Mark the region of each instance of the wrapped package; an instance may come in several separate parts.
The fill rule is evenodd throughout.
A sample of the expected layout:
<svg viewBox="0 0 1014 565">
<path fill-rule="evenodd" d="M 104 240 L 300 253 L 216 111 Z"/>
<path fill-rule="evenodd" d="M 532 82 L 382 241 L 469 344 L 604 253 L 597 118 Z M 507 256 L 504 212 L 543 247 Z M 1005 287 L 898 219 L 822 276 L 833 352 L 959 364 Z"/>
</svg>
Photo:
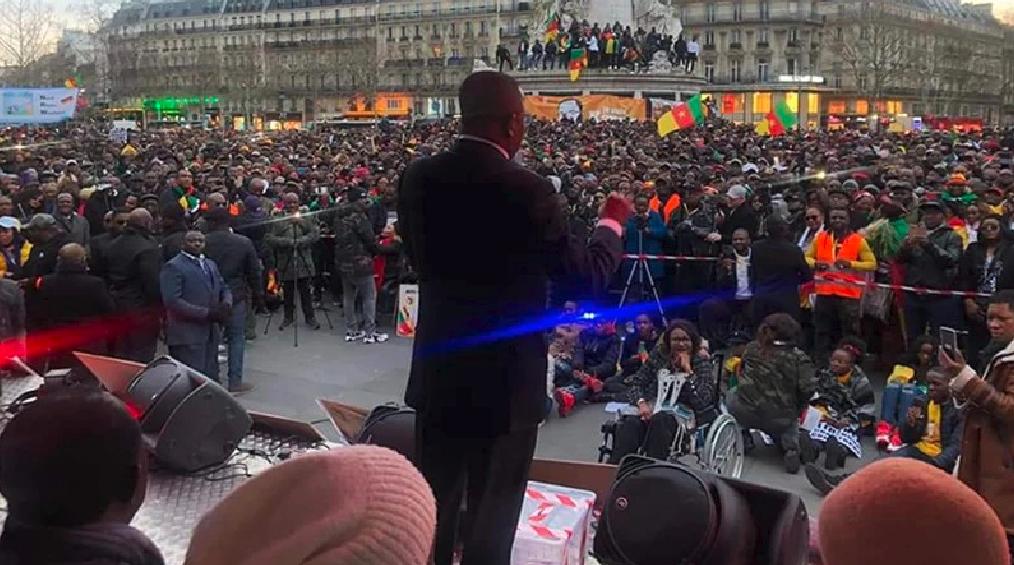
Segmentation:
<svg viewBox="0 0 1014 565">
<path fill-rule="evenodd" d="M 596 496 L 593 492 L 530 481 L 527 486 L 512 553 L 512 565 L 584 565 L 589 548 L 589 525 Z"/>
</svg>

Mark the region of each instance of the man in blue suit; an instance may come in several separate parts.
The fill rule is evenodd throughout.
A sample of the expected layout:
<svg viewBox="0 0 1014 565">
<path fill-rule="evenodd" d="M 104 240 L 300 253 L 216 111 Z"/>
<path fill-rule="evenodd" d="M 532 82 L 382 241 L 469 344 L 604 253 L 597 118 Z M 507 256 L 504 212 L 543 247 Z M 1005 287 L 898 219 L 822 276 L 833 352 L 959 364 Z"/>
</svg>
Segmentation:
<svg viewBox="0 0 1014 565">
<path fill-rule="evenodd" d="M 200 231 L 190 231 L 185 234 L 181 251 L 163 266 L 160 276 L 160 287 L 167 318 L 167 344 L 171 356 L 217 382 L 219 369 L 217 357 L 221 325 L 228 321 L 232 305 L 232 295 L 214 261 L 204 256 L 205 237 Z"/>
</svg>

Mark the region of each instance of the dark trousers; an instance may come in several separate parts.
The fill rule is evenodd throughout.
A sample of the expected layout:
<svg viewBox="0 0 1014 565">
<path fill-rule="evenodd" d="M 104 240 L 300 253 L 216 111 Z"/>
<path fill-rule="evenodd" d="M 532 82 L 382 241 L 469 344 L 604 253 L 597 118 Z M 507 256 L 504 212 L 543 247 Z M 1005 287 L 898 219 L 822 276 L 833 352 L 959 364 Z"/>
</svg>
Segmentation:
<svg viewBox="0 0 1014 565">
<path fill-rule="evenodd" d="M 798 291 L 794 292 L 786 293 L 773 292 L 754 297 L 753 302 L 753 317 L 754 325 L 759 325 L 767 316 L 777 313 L 784 313 L 788 314 L 798 321 L 801 317 L 800 298 Z"/>
<path fill-rule="evenodd" d="M 218 354 L 219 336 L 217 327 L 212 327 L 211 336 L 208 342 L 199 344 L 168 345 L 169 354 L 178 361 L 199 372 L 210 379 L 219 382 L 219 368 L 217 356 Z"/>
<path fill-rule="evenodd" d="M 926 332 L 927 325 L 931 336 L 938 337 L 941 325 L 959 330 L 963 328 L 963 318 L 959 297 L 921 295 L 913 293 L 905 293 L 904 301 L 905 324 L 909 346 L 913 345 L 915 340 Z"/>
<path fill-rule="evenodd" d="M 117 340 L 116 347 L 117 355 L 121 358 L 147 364 L 152 361 L 155 355 L 158 340 L 161 327 L 158 318 L 153 316 L 138 316 L 129 319 L 126 325 L 128 329 L 121 334 Z"/>
<path fill-rule="evenodd" d="M 468 519 L 463 541 L 464 548 L 461 565 L 506 565 L 510 563 L 515 533 L 537 437 L 537 428 L 522 430 L 491 438 L 452 437 L 442 431 L 428 426 L 420 418 L 416 426 L 416 450 L 419 468 L 431 487 L 437 502 L 437 527 L 434 554 L 434 565 L 452 565 L 462 499 L 466 497 Z"/>
<path fill-rule="evenodd" d="M 829 358 L 833 345 L 842 338 L 851 336 L 856 337 L 860 336 L 860 300 L 837 296 L 825 295 L 818 295 L 813 310 L 815 360 L 825 360 Z"/>
<path fill-rule="evenodd" d="M 741 329 L 749 332 L 753 326 L 753 317 L 751 313 L 751 300 L 743 300 L 714 298 L 704 301 L 699 308 L 699 326 L 703 335 L 715 349 L 726 343 L 732 332 Z"/>
<path fill-rule="evenodd" d="M 310 286 L 310 278 L 301 278 L 295 281 L 289 280 L 283 281 L 284 315 L 284 320 L 293 320 L 295 308 L 295 293 L 298 289 L 299 295 L 299 300 L 301 309 L 307 322 L 315 321 L 315 316 L 311 297 Z"/>
<path fill-rule="evenodd" d="M 766 433 L 776 441 L 783 452 L 792 451 L 799 452 L 799 416 L 801 411 L 787 412 L 778 412 L 750 407 L 746 406 L 739 402 L 736 394 L 732 391 L 729 395 L 727 402 L 728 412 L 733 415 L 742 429 L 757 429 Z"/>
<path fill-rule="evenodd" d="M 617 424 L 613 443 L 613 447 L 608 463 L 615 465 L 619 464 L 623 457 L 632 453 L 637 453 L 642 449 L 645 456 L 660 460 L 668 460 L 678 425 L 674 416 L 666 412 L 659 412 L 646 421 L 637 416 L 630 415 L 622 417 Z"/>
</svg>

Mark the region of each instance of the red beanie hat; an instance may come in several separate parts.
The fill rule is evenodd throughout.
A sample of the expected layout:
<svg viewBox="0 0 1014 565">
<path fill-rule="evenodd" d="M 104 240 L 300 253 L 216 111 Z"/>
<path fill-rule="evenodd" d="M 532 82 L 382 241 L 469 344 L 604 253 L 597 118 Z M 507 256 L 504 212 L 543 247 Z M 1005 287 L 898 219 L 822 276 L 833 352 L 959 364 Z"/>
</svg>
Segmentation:
<svg viewBox="0 0 1014 565">
<path fill-rule="evenodd" d="M 888 458 L 869 465 L 834 489 L 824 502 L 819 521 L 819 543 L 824 565 L 951 565 L 955 564 L 1010 565 L 1010 558 L 1005 531 L 995 513 L 979 495 L 950 475 L 930 465 L 908 458 Z"/>
</svg>

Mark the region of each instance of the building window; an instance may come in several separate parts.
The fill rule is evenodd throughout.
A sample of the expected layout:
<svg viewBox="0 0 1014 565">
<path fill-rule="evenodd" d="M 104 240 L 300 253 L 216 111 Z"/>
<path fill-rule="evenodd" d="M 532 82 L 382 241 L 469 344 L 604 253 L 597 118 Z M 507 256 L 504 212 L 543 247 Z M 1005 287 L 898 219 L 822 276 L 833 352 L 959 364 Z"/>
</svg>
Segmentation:
<svg viewBox="0 0 1014 565">
<path fill-rule="evenodd" d="M 797 28 L 792 28 L 788 30 L 788 46 L 799 46 L 799 32 Z"/>
<path fill-rule="evenodd" d="M 798 113 L 799 109 L 799 94 L 796 92 L 785 92 L 785 100 L 786 104 L 790 110 L 794 113 Z"/>
<path fill-rule="evenodd" d="M 838 41 L 843 41 L 844 39 L 844 32 L 843 28 L 839 26 L 835 30 L 835 39 Z"/>
<path fill-rule="evenodd" d="M 739 83 L 741 79 L 741 62 L 738 60 L 730 60 L 729 69 L 730 67 L 730 83 Z"/>
<path fill-rule="evenodd" d="M 730 32 L 730 43 L 733 44 L 741 45 L 741 32 L 739 29 L 735 29 Z"/>
<path fill-rule="evenodd" d="M 767 21 L 770 17 L 770 11 L 769 0 L 760 0 L 758 3 L 759 16 L 762 21 Z"/>
<path fill-rule="evenodd" d="M 758 44 L 765 46 L 769 45 L 769 31 L 767 28 L 763 28 L 758 31 Z"/>
<path fill-rule="evenodd" d="M 714 23 L 717 19 L 717 8 L 716 4 L 712 3 L 708 3 L 706 6 L 706 21 L 709 23 Z"/>
<path fill-rule="evenodd" d="M 714 64 L 710 63 L 706 63 L 704 66 L 704 76 L 706 80 L 710 83 L 714 82 L 715 69 Z"/>
<path fill-rule="evenodd" d="M 786 74 L 792 76 L 797 76 L 798 72 L 798 67 L 796 58 L 786 58 Z"/>
<path fill-rule="evenodd" d="M 758 69 L 757 76 L 758 82 L 769 82 L 769 71 L 770 63 L 767 61 L 762 59 L 758 61 Z"/>
<path fill-rule="evenodd" d="M 836 88 L 842 88 L 842 75 L 838 74 L 837 74 L 833 76 L 832 81 L 832 85 Z"/>
<path fill-rule="evenodd" d="M 742 21 L 742 4 L 738 2 L 733 4 L 733 21 L 738 22 Z"/>
<path fill-rule="evenodd" d="M 715 46 L 714 34 L 714 30 L 709 30 L 704 32 L 704 46 Z"/>
<path fill-rule="evenodd" d="M 856 114 L 863 115 L 869 114 L 869 105 L 868 101 L 864 100 L 857 100 L 855 106 L 856 110 Z"/>
<path fill-rule="evenodd" d="M 762 114 L 768 114 L 771 110 L 771 104 L 772 94 L 769 92 L 755 92 L 753 95 L 753 112 L 755 115 Z"/>
</svg>

